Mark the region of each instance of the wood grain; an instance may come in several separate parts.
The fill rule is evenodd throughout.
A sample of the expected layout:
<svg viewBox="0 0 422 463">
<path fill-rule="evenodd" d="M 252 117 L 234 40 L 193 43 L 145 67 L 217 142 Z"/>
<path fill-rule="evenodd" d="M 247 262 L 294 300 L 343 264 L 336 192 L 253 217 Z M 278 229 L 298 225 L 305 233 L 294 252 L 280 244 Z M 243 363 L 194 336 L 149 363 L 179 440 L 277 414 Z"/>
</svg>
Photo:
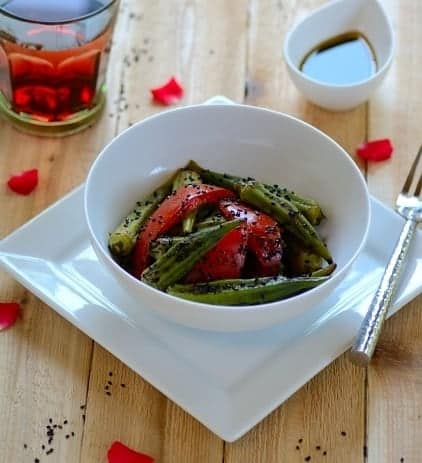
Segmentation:
<svg viewBox="0 0 422 463">
<path fill-rule="evenodd" d="M 312 462 L 347 463 L 420 462 L 422 451 L 422 297 L 388 321 L 366 381 L 365 371 L 353 368 L 343 356 L 329 366 L 244 437 L 233 444 L 225 444 L 213 434 L 106 351 L 98 346 L 2 272 L 0 278 L 0 299 L 22 301 L 23 317 L 14 328 L 0 334 L 0 463 L 31 462 L 37 457 L 44 463 L 42 444 L 47 444 L 46 429 L 50 418 L 65 429 L 55 429 L 54 452 L 47 461 L 81 463 L 104 462 L 107 448 L 114 439 L 157 457 L 157 463 L 302 463 L 308 455 Z M 35 193 L 28 197 L 20 197 L 5 190 L 0 195 L 0 237 L 6 235 L 83 181 L 90 164 L 100 150 L 114 135 L 139 120 L 164 108 L 151 104 L 149 90 L 174 75 L 185 85 L 186 95 L 180 104 L 199 103 L 216 94 L 223 94 L 233 99 L 291 113 L 315 125 L 338 141 L 353 156 L 356 145 L 366 138 L 391 137 L 396 147 L 395 156 L 389 163 L 361 167 L 368 170 L 369 189 L 378 197 L 390 205 L 400 188 L 419 143 L 421 112 L 419 71 L 422 67 L 420 19 L 422 15 L 422 3 L 409 0 L 385 0 L 398 37 L 395 63 L 386 81 L 370 104 L 345 113 L 329 113 L 306 102 L 290 82 L 281 54 L 283 39 L 291 25 L 325 0 L 215 0 L 123 0 L 112 48 L 107 107 L 99 123 L 81 134 L 58 140 L 34 138 L 20 133 L 0 121 L 0 180 L 4 185 L 10 173 L 33 167 L 40 168 L 41 182 Z"/>
<path fill-rule="evenodd" d="M 0 335 L 0 417 L 1 463 L 33 461 L 44 456 L 51 446 L 55 451 L 48 457 L 61 462 L 80 461 L 84 424 L 80 407 L 86 400 L 93 345 L 91 340 L 7 276 L 0 273 L 1 300 L 21 301 L 23 309 L 21 319 L 14 328 Z M 0 136 L 2 152 L 0 159 L 0 181 L 4 186 L 10 173 L 38 167 L 40 174 L 40 184 L 32 196 L 22 197 L 4 189 L 0 196 L 0 214 L 8 219 L 0 221 L 0 236 L 4 236 L 28 220 L 82 182 L 86 174 L 87 168 L 98 152 L 114 135 L 117 118 L 108 116 L 107 109 L 96 126 L 77 135 L 61 139 L 47 139 L 28 136 L 17 131 L 5 123 L 0 123 Z M 118 92 L 118 82 L 115 74 L 109 73 L 109 107 Z M 56 436 L 50 446 L 46 434 L 46 425 L 60 424 L 64 429 L 56 428 Z M 122 33 L 116 35 L 116 41 L 124 40 Z M 113 55 L 111 59 L 116 61 L 118 70 L 120 60 Z"/>
<path fill-rule="evenodd" d="M 297 393 L 269 417 L 238 442 L 226 446 L 225 462 L 261 463 L 302 462 L 307 457 L 311 457 L 311 461 L 325 461 L 331 463 L 356 463 L 363 460 L 365 409 L 365 372 L 352 367 L 345 357 L 341 357 Z M 286 32 L 296 20 L 324 2 L 317 0 L 294 2 L 279 2 L 271 0 L 251 2 L 251 32 L 249 44 L 248 75 L 249 81 L 247 102 L 272 108 L 295 115 L 316 126 L 334 138 L 352 154 L 355 146 L 366 137 L 366 106 L 345 113 L 333 114 L 306 102 L 293 86 L 281 57 L 281 45 Z M 340 434 L 346 432 L 346 437 Z"/>
<path fill-rule="evenodd" d="M 387 322 L 377 348 L 373 365 L 368 369 L 368 462 L 381 461 L 415 463 L 421 461 L 422 447 L 422 299 L 421 296 Z M 419 71 L 422 65 L 422 56 L 419 45 L 422 40 L 422 32 L 419 19 L 422 15 L 422 3 L 409 0 L 400 2 L 390 0 L 385 2 L 393 21 L 396 38 L 396 51 L 393 66 L 385 82 L 371 102 L 369 116 L 369 137 L 374 138 L 391 137 L 395 147 L 393 158 L 388 162 L 378 165 L 368 166 L 368 180 L 371 191 L 387 204 L 393 204 L 396 196 L 402 187 L 410 166 L 422 141 L 420 121 L 422 117 L 422 107 L 420 103 L 420 78 Z"/>
</svg>

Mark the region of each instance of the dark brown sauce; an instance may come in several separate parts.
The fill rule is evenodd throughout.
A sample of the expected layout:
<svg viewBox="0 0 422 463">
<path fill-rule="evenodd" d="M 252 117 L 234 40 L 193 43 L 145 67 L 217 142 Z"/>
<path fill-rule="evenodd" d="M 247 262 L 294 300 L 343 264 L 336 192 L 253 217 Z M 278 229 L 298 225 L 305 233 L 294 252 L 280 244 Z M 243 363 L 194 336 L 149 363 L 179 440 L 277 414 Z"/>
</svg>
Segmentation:
<svg viewBox="0 0 422 463">
<path fill-rule="evenodd" d="M 329 39 L 319 44 L 306 54 L 299 67 L 300 70 L 309 77 L 318 81 L 338 85 L 352 84 L 366 79 L 376 73 L 377 69 L 376 57 L 372 47 L 367 39 L 360 32 L 348 32 Z"/>
</svg>

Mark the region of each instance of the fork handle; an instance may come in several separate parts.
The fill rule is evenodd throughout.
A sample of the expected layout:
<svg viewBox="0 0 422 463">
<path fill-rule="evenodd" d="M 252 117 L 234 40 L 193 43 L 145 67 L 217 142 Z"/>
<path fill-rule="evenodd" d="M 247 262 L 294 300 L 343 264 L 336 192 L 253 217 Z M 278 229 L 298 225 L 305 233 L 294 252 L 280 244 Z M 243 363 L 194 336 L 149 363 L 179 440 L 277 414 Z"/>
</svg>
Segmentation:
<svg viewBox="0 0 422 463">
<path fill-rule="evenodd" d="M 408 219 L 405 223 L 380 283 L 362 323 L 359 332 L 349 353 L 350 360 L 357 365 L 364 366 L 368 365 L 371 359 L 381 332 L 383 323 L 398 285 L 399 280 L 404 261 L 407 255 L 409 247 L 417 225 L 416 221 Z"/>
</svg>

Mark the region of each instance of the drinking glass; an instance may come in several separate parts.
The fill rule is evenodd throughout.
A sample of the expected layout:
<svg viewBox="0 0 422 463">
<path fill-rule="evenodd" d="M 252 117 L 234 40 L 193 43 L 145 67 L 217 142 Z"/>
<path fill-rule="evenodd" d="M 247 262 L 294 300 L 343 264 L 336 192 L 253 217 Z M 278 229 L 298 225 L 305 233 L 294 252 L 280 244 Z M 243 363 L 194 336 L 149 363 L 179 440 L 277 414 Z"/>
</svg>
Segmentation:
<svg viewBox="0 0 422 463">
<path fill-rule="evenodd" d="M 0 114 L 18 128 L 37 135 L 62 136 L 77 132 L 92 124 L 96 120 L 104 106 L 106 93 L 105 80 L 110 44 L 118 9 L 119 0 L 0 0 Z"/>
</svg>

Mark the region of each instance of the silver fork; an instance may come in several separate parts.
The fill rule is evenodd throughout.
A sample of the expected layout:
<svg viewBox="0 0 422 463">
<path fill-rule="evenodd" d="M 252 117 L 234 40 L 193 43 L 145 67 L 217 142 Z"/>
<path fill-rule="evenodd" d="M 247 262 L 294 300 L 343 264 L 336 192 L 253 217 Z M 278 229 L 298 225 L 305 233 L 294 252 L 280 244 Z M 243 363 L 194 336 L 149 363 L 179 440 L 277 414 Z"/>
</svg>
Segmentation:
<svg viewBox="0 0 422 463">
<path fill-rule="evenodd" d="M 370 362 L 380 334 L 384 320 L 395 293 L 406 256 L 413 236 L 417 226 L 422 220 L 422 199 L 420 195 L 422 187 L 422 173 L 418 180 L 413 194 L 409 194 L 422 154 L 422 145 L 411 167 L 401 192 L 398 196 L 396 202 L 396 209 L 406 220 L 379 286 L 366 314 L 354 343 L 349 353 L 350 360 L 357 365 L 365 366 Z"/>
</svg>

